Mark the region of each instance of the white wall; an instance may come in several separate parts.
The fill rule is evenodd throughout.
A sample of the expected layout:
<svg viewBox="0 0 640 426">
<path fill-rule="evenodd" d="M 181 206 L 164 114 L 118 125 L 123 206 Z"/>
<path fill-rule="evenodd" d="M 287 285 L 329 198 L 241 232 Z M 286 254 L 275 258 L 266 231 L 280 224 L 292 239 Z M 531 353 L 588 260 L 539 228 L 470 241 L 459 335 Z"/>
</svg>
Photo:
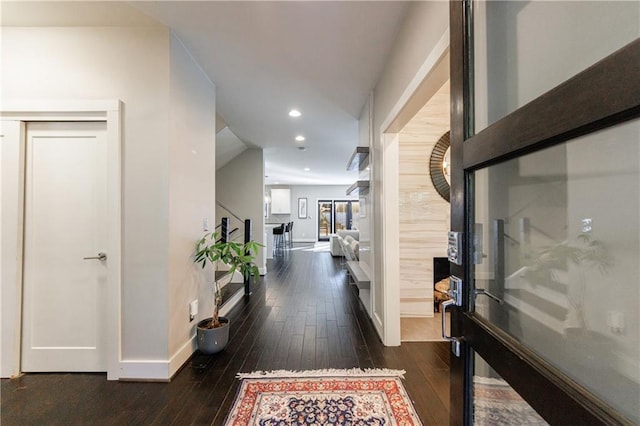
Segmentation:
<svg viewBox="0 0 640 426">
<path fill-rule="evenodd" d="M 416 74 L 438 42 L 448 29 L 449 19 L 449 4 L 445 2 L 412 2 L 405 21 L 394 45 L 394 49 L 374 90 L 373 125 L 373 140 L 371 152 L 375 165 L 372 169 L 373 225 L 373 272 L 374 281 L 372 282 L 374 298 L 373 311 L 374 321 L 385 344 L 389 343 L 385 337 L 386 332 L 380 328 L 379 322 L 386 323 L 384 309 L 384 286 L 398 286 L 398 283 L 383 283 L 382 264 L 384 256 L 382 236 L 384 229 L 382 186 L 384 145 L 381 136 L 386 129 L 381 128 L 384 121 L 389 119 L 390 114 Z M 398 341 L 393 344 L 399 344 L 399 320 L 397 329 Z M 367 125 L 361 121 L 360 125 Z"/>
<path fill-rule="evenodd" d="M 48 99 L 53 100 L 120 99 L 124 103 L 122 160 L 123 194 L 121 357 L 125 375 L 145 377 L 166 375 L 166 367 L 172 352 L 188 334 L 187 328 L 177 327 L 169 344 L 169 318 L 173 309 L 178 312 L 179 307 L 170 307 L 169 290 L 185 300 L 185 293 L 169 283 L 170 264 L 169 253 L 179 263 L 190 257 L 194 249 L 180 239 L 198 235 L 196 222 L 188 232 L 180 229 L 182 222 L 191 222 L 181 207 L 169 208 L 171 198 L 182 200 L 186 181 L 203 179 L 202 169 L 215 169 L 214 155 L 187 162 L 180 144 L 192 144 L 206 153 L 206 136 L 199 134 L 206 125 L 196 126 L 186 137 L 175 135 L 183 129 L 171 125 L 172 113 L 182 121 L 190 109 L 186 105 L 193 102 L 196 108 L 209 108 L 199 112 L 199 117 L 215 117 L 214 99 L 203 100 L 209 94 L 213 95 L 213 87 L 199 76 L 187 85 L 187 81 L 198 74 L 193 65 L 178 66 L 185 57 L 174 42 L 175 59 L 171 68 L 171 35 L 167 28 L 160 26 L 141 27 L 46 27 L 36 28 L 2 27 L 2 53 L 3 75 L 1 90 L 3 99 Z M 210 205 L 213 194 L 203 194 L 195 216 L 202 216 L 205 205 Z M 172 284 L 181 277 L 180 267 L 172 264 Z M 213 188 L 213 173 L 200 188 Z M 169 155 L 177 155 L 170 167 Z M 200 169 L 192 168 L 196 162 Z M 204 88 L 204 93 L 195 93 Z"/>
<path fill-rule="evenodd" d="M 266 187 L 265 191 L 268 195 L 272 188 L 291 188 L 291 215 L 284 215 L 280 214 L 267 216 L 266 223 L 284 223 L 292 221 L 294 222 L 292 238 L 294 242 L 317 242 L 317 200 L 357 200 L 356 197 L 345 195 L 349 185 L 274 185 Z M 298 218 L 298 198 L 307 198 L 308 206 L 308 217 L 305 219 Z"/>
<path fill-rule="evenodd" d="M 169 280 L 169 357 L 184 360 L 195 350 L 195 343 L 190 338 L 195 335 L 196 320 L 188 322 L 189 303 L 200 296 L 203 309 L 212 299 L 209 283 L 212 275 L 203 275 L 201 267 L 193 264 L 192 259 L 196 241 L 203 235 L 203 220 L 208 219 L 210 224 L 215 223 L 215 168 L 210 166 L 215 163 L 215 87 L 178 39 L 172 34 L 171 39 L 170 78 L 169 183 Z M 200 320 L 209 316 L 209 309 L 200 311 Z M 180 361 L 173 365 L 182 365 Z"/>
<path fill-rule="evenodd" d="M 217 200 L 239 217 L 252 220 L 253 240 L 265 245 L 264 236 L 264 155 L 262 149 L 247 149 L 217 171 L 216 176 L 216 194 Z M 262 274 L 265 269 L 264 257 L 263 253 L 265 248 L 260 248 L 256 259 L 256 263 Z M 220 215 L 229 214 L 218 211 Z M 244 226 L 239 224 L 233 226 Z"/>
</svg>

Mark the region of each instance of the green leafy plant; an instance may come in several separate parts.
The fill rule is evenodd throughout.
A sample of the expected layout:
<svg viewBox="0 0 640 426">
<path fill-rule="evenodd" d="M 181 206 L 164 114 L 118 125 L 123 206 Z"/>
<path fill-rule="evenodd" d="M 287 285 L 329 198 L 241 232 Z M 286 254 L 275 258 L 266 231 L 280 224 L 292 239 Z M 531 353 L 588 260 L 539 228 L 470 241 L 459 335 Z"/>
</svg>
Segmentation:
<svg viewBox="0 0 640 426">
<path fill-rule="evenodd" d="M 216 269 L 220 263 L 230 266 L 228 272 L 223 278 L 227 276 L 230 283 L 235 271 L 240 272 L 245 279 L 259 274 L 258 268 L 254 263 L 259 246 L 263 248 L 263 245 L 254 241 L 243 243 L 232 241 L 225 242 L 219 241 L 220 235 L 214 232 L 206 234 L 197 242 L 194 263 L 199 263 L 204 269 L 209 262 Z M 214 279 L 214 308 L 211 322 L 208 327 L 213 328 L 220 327 L 219 310 L 222 303 L 220 280 Z"/>
</svg>

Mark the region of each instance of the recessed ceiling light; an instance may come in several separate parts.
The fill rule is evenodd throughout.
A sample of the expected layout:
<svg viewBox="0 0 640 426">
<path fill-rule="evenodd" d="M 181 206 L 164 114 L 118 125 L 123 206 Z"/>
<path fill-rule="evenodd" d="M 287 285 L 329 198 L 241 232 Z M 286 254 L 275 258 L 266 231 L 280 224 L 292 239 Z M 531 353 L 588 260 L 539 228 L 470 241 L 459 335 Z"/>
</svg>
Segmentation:
<svg viewBox="0 0 640 426">
<path fill-rule="evenodd" d="M 291 111 L 290 109 L 289 116 L 292 117 L 299 117 L 301 116 L 301 112 L 300 111 L 296 109 L 292 109 Z"/>
<path fill-rule="evenodd" d="M 309 167 L 305 167 L 304 170 L 305 172 L 309 172 L 311 169 Z"/>
<path fill-rule="evenodd" d="M 300 135 L 299 135 L 295 137 L 295 140 L 298 141 L 305 141 L 306 138 L 304 136 Z"/>
</svg>

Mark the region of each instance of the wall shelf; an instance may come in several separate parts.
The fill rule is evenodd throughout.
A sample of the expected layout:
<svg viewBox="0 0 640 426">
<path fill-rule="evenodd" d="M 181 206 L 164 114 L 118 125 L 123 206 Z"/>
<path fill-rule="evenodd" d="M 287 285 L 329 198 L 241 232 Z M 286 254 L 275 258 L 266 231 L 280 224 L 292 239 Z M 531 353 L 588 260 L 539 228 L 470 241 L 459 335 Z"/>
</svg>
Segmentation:
<svg viewBox="0 0 640 426">
<path fill-rule="evenodd" d="M 358 146 L 354 151 L 350 159 L 347 164 L 347 171 L 356 170 L 361 170 L 361 171 L 365 169 L 369 163 L 369 147 Z"/>
<path fill-rule="evenodd" d="M 358 180 L 347 189 L 346 194 L 347 195 L 356 195 L 360 193 L 361 192 L 368 191 L 369 187 L 369 181 L 367 180 Z"/>
</svg>

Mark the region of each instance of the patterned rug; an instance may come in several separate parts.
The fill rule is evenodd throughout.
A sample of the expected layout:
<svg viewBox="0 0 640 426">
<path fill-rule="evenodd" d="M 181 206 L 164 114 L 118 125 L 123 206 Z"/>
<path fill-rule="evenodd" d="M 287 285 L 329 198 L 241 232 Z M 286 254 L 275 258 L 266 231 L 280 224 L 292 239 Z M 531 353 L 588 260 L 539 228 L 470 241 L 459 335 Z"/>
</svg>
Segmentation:
<svg viewBox="0 0 640 426">
<path fill-rule="evenodd" d="M 504 380 L 477 376 L 474 376 L 474 426 L 515 425 L 542 426 L 549 425 L 537 413 L 534 409 L 529 406 Z"/>
<path fill-rule="evenodd" d="M 404 372 L 399 370 L 373 369 L 365 370 L 353 369 L 351 370 L 321 370 L 294 372 L 289 371 L 257 372 L 238 375 L 242 382 L 232 409 L 226 420 L 226 425 L 259 425 L 269 426 L 304 425 L 422 425 L 401 382 Z"/>
</svg>

